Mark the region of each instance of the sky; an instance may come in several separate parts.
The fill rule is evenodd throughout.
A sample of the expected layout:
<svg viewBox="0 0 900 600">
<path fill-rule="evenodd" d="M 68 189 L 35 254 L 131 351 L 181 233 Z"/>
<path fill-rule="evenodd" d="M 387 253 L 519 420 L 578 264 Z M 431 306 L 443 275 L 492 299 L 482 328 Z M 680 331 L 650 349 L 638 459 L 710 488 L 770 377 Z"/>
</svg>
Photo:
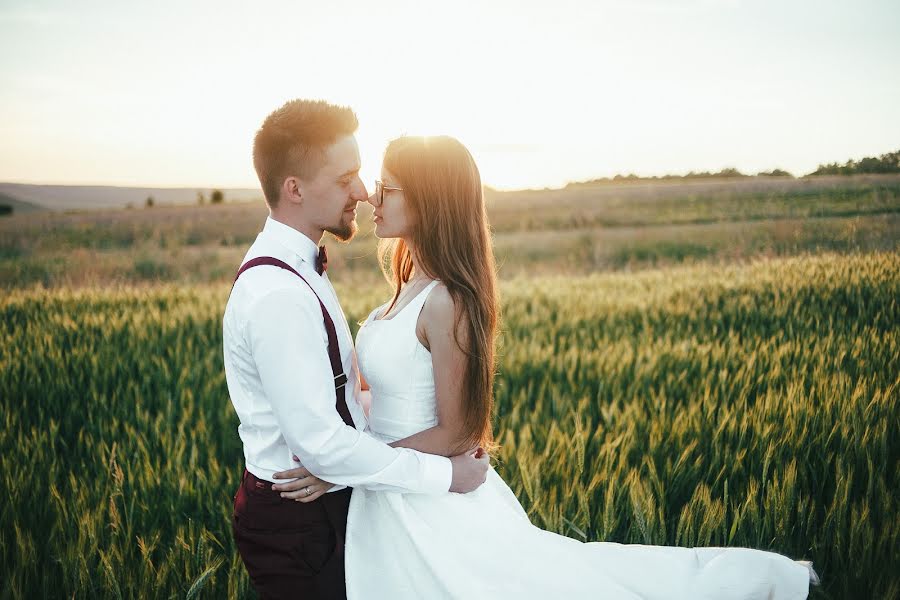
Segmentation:
<svg viewBox="0 0 900 600">
<path fill-rule="evenodd" d="M 293 98 L 320 98 L 353 107 L 358 116 L 363 179 L 372 187 L 387 142 L 398 135 L 452 135 L 470 147 L 486 184 L 502 189 L 553 187 L 614 174 L 662 175 L 734 167 L 749 174 L 778 167 L 803 175 L 820 164 L 900 150 L 900 3 L 895 0 L 594 0 L 442 2 L 380 1 L 89 1 L 0 0 L 0 182 L 207 187 L 259 187 L 251 161 L 253 136 L 267 114 Z"/>
</svg>

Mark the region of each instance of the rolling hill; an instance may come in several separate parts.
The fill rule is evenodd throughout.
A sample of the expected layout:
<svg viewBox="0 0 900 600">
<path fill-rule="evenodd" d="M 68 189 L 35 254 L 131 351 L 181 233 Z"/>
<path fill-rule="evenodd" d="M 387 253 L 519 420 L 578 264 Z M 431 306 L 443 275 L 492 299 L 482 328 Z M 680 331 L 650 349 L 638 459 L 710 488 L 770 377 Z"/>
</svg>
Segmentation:
<svg viewBox="0 0 900 600">
<path fill-rule="evenodd" d="M 0 183 L 0 204 L 12 205 L 14 213 L 26 212 L 40 209 L 60 211 L 110 208 L 144 207 L 147 198 L 152 196 L 156 205 L 196 204 L 198 191 L 208 199 L 211 193 L 211 188 L 165 188 L 97 186 L 42 185 L 11 183 Z M 262 198 L 262 190 L 245 188 L 222 189 L 226 202 L 237 201 L 248 201 Z"/>
</svg>

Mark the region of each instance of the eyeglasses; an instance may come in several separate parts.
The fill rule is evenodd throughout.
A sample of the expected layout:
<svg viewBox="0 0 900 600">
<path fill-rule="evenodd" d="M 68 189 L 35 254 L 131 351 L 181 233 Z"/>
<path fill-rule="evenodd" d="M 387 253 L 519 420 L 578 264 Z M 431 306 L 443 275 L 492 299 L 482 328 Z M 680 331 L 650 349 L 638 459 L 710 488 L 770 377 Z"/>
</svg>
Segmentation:
<svg viewBox="0 0 900 600">
<path fill-rule="evenodd" d="M 403 191 L 402 188 L 385 186 L 383 182 L 377 179 L 375 182 L 375 195 L 374 193 L 375 205 L 376 207 L 380 207 L 383 203 L 384 199 L 384 194 L 385 190 L 392 191 Z"/>
</svg>

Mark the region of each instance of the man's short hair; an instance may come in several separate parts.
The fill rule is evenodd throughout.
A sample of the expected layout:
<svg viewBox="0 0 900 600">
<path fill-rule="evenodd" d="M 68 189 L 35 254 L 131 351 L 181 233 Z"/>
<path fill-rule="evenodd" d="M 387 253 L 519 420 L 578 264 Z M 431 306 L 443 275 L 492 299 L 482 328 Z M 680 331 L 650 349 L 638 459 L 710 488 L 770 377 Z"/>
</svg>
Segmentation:
<svg viewBox="0 0 900 600">
<path fill-rule="evenodd" d="M 286 103 L 267 117 L 255 136 L 253 151 L 253 162 L 268 205 L 272 207 L 277 205 L 281 187 L 286 177 L 295 176 L 306 179 L 313 178 L 324 163 L 326 149 L 340 137 L 353 134 L 358 129 L 358 121 L 354 112 L 348 107 L 334 105 L 325 101 L 297 99 Z"/>
</svg>

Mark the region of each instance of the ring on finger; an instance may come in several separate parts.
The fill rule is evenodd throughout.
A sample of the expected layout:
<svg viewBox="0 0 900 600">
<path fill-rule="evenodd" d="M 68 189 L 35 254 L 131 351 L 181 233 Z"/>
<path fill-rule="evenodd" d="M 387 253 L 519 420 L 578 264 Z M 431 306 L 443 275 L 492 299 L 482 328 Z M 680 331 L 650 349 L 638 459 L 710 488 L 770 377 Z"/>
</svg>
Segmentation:
<svg viewBox="0 0 900 600">
<path fill-rule="evenodd" d="M 311 495 L 311 491 L 309 486 L 306 486 L 305 490 L 306 494 L 306 496 L 310 496 Z"/>
</svg>

